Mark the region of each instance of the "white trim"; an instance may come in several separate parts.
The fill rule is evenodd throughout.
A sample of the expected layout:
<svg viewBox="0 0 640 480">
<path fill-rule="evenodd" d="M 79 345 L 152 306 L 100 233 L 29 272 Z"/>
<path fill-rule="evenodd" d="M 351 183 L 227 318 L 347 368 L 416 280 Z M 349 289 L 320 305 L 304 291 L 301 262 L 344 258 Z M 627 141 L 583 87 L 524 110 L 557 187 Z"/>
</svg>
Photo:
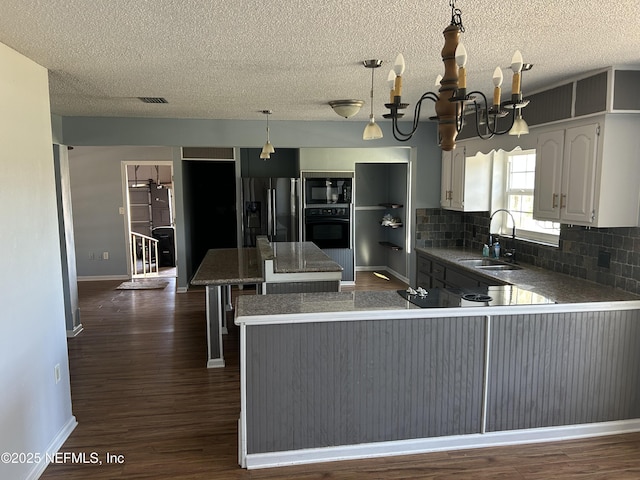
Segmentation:
<svg viewBox="0 0 640 480">
<path fill-rule="evenodd" d="M 519 305 L 515 306 L 474 306 L 454 308 L 430 308 L 424 309 L 414 306 L 407 301 L 407 309 L 372 310 L 332 311 L 303 313 L 276 313 L 269 315 L 238 315 L 235 319 L 235 325 L 292 324 L 296 323 L 333 322 L 366 320 L 415 319 L 460 317 L 521 314 L 569 313 L 578 312 L 613 311 L 619 311 L 640 309 L 640 300 L 631 300 L 628 301 L 590 302 L 580 303 Z"/>
<path fill-rule="evenodd" d="M 207 368 L 221 368 L 225 367 L 225 363 L 224 359 L 220 358 L 216 359 L 209 359 L 207 363 Z"/>
<path fill-rule="evenodd" d="M 101 275 L 99 276 L 78 276 L 76 281 L 113 281 L 117 280 L 124 281 L 130 280 L 130 277 L 127 275 Z"/>
<path fill-rule="evenodd" d="M 176 293 L 187 293 L 189 289 L 189 287 L 177 287 L 176 289 Z"/>
<path fill-rule="evenodd" d="M 634 432 L 640 431 L 640 419 L 630 420 L 552 427 L 475 434 L 393 441 L 289 451 L 246 455 L 243 462 L 248 469 L 276 467 L 334 461 L 405 455 L 430 453 L 435 452 L 534 443 L 551 442 Z"/>
<path fill-rule="evenodd" d="M 484 377 L 483 380 L 481 415 L 481 432 L 479 433 L 485 434 L 487 425 L 487 412 L 489 400 L 489 381 L 490 375 L 491 331 L 491 317 L 487 315 L 484 320 L 485 322 L 484 351 L 484 356 L 483 361 L 484 365 L 483 372 Z"/>
<path fill-rule="evenodd" d="M 240 325 L 240 377 L 241 409 L 240 414 L 238 435 L 239 449 L 239 462 L 242 468 L 247 468 L 246 460 L 247 458 L 247 432 L 246 423 L 247 401 L 247 388 L 246 365 L 246 325 Z"/>
<path fill-rule="evenodd" d="M 78 424 L 75 416 L 71 416 L 65 424 L 53 439 L 47 448 L 45 453 L 41 458 L 40 462 L 34 465 L 33 469 L 28 474 L 25 478 L 25 480 L 36 480 L 40 478 L 49 464 L 46 459 L 54 456 L 64 444 Z"/>
<path fill-rule="evenodd" d="M 73 330 L 67 330 L 67 338 L 71 338 L 75 337 L 80 334 L 83 330 L 83 325 L 80 323 L 73 328 Z"/>
<path fill-rule="evenodd" d="M 300 282 L 333 281 L 340 281 L 342 277 L 342 270 L 338 271 L 307 271 L 284 273 L 275 272 L 274 259 L 264 260 L 264 275 L 265 283 L 277 283 Z"/>
</svg>

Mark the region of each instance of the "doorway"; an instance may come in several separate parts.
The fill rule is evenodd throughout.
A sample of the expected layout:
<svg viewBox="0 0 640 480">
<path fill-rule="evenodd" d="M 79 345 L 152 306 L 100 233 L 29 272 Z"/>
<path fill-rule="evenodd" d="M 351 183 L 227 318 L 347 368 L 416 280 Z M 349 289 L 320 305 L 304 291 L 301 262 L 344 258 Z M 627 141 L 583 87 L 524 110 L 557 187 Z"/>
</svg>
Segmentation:
<svg viewBox="0 0 640 480">
<path fill-rule="evenodd" d="M 209 160 L 184 160 L 182 165 L 185 202 L 185 211 L 190 212 L 185 220 L 188 242 L 186 248 L 190 253 L 190 263 L 191 271 L 195 272 L 209 249 L 224 248 L 236 248 L 238 244 L 236 198 L 236 165 L 235 161 Z"/>
<path fill-rule="evenodd" d="M 129 266 L 131 278 L 150 277 L 177 277 L 176 256 L 176 243 L 174 205 L 173 164 L 169 161 L 132 161 L 123 163 L 125 176 L 126 218 L 127 236 L 129 240 Z"/>
</svg>

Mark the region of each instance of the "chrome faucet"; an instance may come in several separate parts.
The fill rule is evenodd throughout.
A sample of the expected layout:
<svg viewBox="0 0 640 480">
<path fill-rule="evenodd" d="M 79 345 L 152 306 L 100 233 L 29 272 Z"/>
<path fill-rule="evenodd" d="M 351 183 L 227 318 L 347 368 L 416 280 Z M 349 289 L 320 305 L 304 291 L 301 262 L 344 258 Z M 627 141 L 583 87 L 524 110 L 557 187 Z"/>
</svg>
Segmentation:
<svg viewBox="0 0 640 480">
<path fill-rule="evenodd" d="M 510 262 L 515 263 L 516 259 L 515 241 L 516 237 L 516 233 L 515 220 L 511 212 L 506 209 L 497 209 L 490 215 L 489 224 L 489 245 L 491 246 L 493 243 L 493 236 L 491 233 L 491 223 L 493 218 L 496 213 L 500 212 L 504 212 L 508 214 L 511 218 L 513 226 L 512 229 L 512 248 L 508 250 L 506 248 L 504 251 L 504 255 Z"/>
</svg>

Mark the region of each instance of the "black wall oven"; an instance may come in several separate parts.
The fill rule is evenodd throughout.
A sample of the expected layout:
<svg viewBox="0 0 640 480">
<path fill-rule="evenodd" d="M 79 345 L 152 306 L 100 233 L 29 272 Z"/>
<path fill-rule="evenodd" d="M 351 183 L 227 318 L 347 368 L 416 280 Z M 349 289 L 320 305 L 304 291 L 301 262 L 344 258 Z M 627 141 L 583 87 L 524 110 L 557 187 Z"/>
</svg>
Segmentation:
<svg viewBox="0 0 640 480">
<path fill-rule="evenodd" d="M 350 207 L 337 207 L 335 208 L 306 208 L 304 212 L 305 224 L 305 241 L 309 241 L 315 243 L 320 249 L 351 249 L 351 211 Z"/>
</svg>

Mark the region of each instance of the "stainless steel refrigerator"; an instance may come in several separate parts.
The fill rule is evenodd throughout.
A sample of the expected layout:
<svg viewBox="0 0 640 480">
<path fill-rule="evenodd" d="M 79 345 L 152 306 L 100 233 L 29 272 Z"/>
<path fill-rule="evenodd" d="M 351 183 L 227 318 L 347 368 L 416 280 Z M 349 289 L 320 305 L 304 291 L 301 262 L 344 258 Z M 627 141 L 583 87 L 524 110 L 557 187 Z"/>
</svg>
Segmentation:
<svg viewBox="0 0 640 480">
<path fill-rule="evenodd" d="M 242 223 L 243 243 L 246 248 L 256 246 L 256 236 L 263 235 L 268 237 L 270 241 L 291 242 L 300 241 L 300 199 L 299 178 L 277 178 L 255 177 L 253 178 L 242 178 Z"/>
</svg>

